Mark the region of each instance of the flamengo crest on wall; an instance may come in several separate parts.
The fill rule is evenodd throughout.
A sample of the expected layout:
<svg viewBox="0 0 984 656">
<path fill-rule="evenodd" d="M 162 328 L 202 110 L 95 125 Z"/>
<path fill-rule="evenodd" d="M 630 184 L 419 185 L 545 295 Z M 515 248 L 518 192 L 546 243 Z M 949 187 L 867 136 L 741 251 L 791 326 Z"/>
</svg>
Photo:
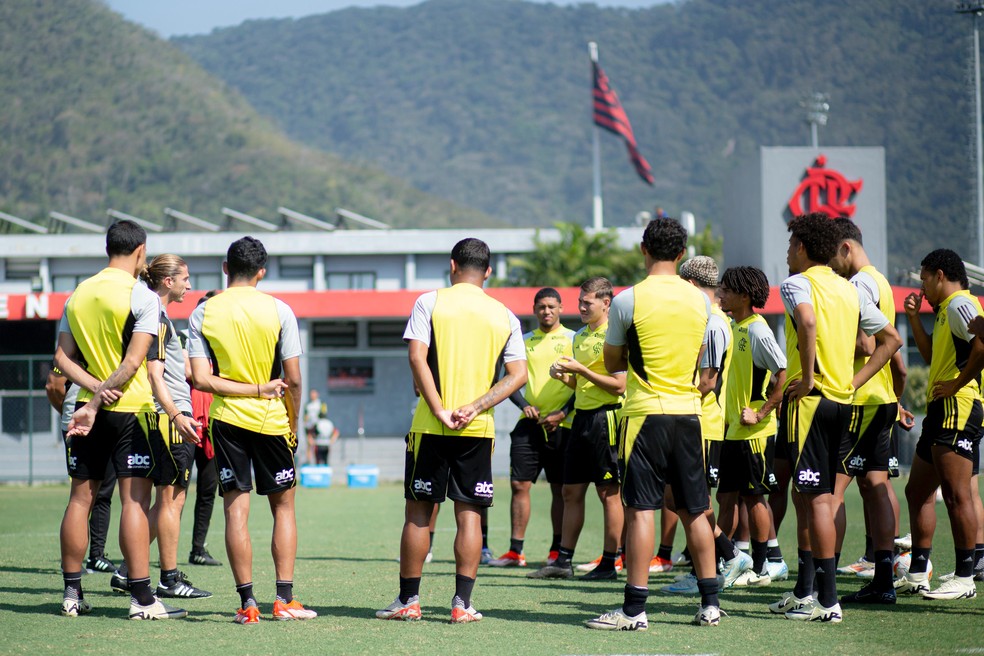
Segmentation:
<svg viewBox="0 0 984 656">
<path fill-rule="evenodd" d="M 792 217 L 815 212 L 822 212 L 833 218 L 844 216 L 852 217 L 856 209 L 853 198 L 862 188 L 863 180 L 850 181 L 838 171 L 826 168 L 826 157 L 821 154 L 816 158 L 814 166 L 807 168 L 803 179 L 789 200 L 788 207 Z M 804 198 L 806 203 L 804 208 Z"/>
</svg>

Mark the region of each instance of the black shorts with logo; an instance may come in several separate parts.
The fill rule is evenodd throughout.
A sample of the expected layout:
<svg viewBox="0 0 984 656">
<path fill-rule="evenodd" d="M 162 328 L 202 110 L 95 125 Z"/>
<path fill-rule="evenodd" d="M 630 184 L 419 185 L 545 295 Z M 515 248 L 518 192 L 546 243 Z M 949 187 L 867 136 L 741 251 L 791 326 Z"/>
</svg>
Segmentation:
<svg viewBox="0 0 984 656">
<path fill-rule="evenodd" d="M 893 426 L 890 437 L 890 451 L 888 471 L 889 473 L 889 478 L 898 478 L 901 474 L 899 465 L 900 441 L 900 435 L 899 431 L 903 430 L 897 422 Z"/>
<path fill-rule="evenodd" d="M 159 433 L 161 437 L 159 465 L 158 470 L 155 475 L 155 484 L 165 486 L 178 486 L 186 489 L 190 481 L 190 475 L 194 460 L 196 445 L 185 442 L 166 414 L 160 413 L 159 418 Z M 181 412 L 188 417 L 192 416 L 190 412 Z"/>
<path fill-rule="evenodd" d="M 873 405 L 853 405 L 849 431 L 841 439 L 839 451 L 838 473 L 854 477 L 870 472 L 881 471 L 889 471 L 890 461 L 892 453 L 892 431 L 898 415 L 898 403 Z"/>
<path fill-rule="evenodd" d="M 154 478 L 158 467 L 160 437 L 158 427 L 158 414 L 154 412 L 128 413 L 102 409 L 98 411 L 91 429 L 87 435 L 68 438 L 66 453 L 68 472 L 71 477 L 82 480 L 103 480 L 109 463 L 113 465 L 118 477 Z M 76 410 L 84 406 L 84 401 L 76 404 Z"/>
<path fill-rule="evenodd" d="M 563 484 L 563 445 L 568 436 L 568 429 L 561 427 L 549 433 L 535 420 L 522 416 L 510 435 L 510 481 L 527 481 L 535 483 L 541 471 L 545 472 L 546 480 L 552 484 Z"/>
<path fill-rule="evenodd" d="M 789 444 L 789 435 L 788 416 L 786 410 L 789 403 L 788 394 L 784 394 L 777 410 L 777 434 L 775 438 L 775 444 L 774 459 L 791 460 Z"/>
<path fill-rule="evenodd" d="M 618 437 L 618 424 L 617 411 L 620 405 L 611 405 L 589 410 L 576 410 L 570 432 L 563 449 L 563 484 L 583 484 L 594 483 L 598 485 L 619 484 Z"/>
<path fill-rule="evenodd" d="M 916 445 L 916 455 L 929 463 L 933 463 L 932 446 L 944 446 L 973 463 L 973 475 L 979 474 L 979 447 L 984 419 L 984 410 L 980 401 L 954 397 L 948 397 L 928 402 L 926 416 L 922 425 L 922 433 Z"/>
<path fill-rule="evenodd" d="M 664 490 L 667 485 L 671 487 L 676 507 L 696 515 L 709 508 L 709 491 L 705 474 L 704 453 L 699 417 L 695 415 L 648 415 L 623 418 L 621 427 L 620 458 L 623 468 L 622 499 L 625 506 L 642 510 L 657 510 L 663 507 Z"/>
<path fill-rule="evenodd" d="M 492 457 L 494 449 L 494 438 L 447 436 L 411 432 L 406 437 L 407 447 L 405 465 L 405 499 L 409 500 L 442 503 L 446 498 L 488 508 L 493 502 Z"/>
<path fill-rule="evenodd" d="M 721 460 L 722 464 L 720 478 L 719 493 L 739 492 L 743 496 L 752 496 L 769 494 L 775 489 L 777 482 L 774 474 L 773 465 L 775 446 L 775 437 L 770 436 L 741 440 L 725 440 Z"/>
<path fill-rule="evenodd" d="M 219 493 L 236 490 L 248 492 L 253 489 L 252 479 L 255 474 L 257 494 L 268 495 L 285 491 L 296 486 L 294 455 L 297 445 L 295 434 L 279 435 L 266 435 L 235 426 L 215 419 L 211 419 L 210 430 L 215 452 L 215 463 L 219 478 Z"/>
<path fill-rule="evenodd" d="M 822 396 L 818 391 L 794 403 L 790 403 L 786 411 L 789 431 L 789 443 L 792 466 L 792 482 L 798 492 L 809 494 L 821 494 L 833 492 L 838 463 L 839 446 L 842 437 L 848 430 L 852 413 L 852 405 L 837 403 Z"/>
<path fill-rule="evenodd" d="M 709 488 L 717 488 L 720 481 L 720 467 L 724 445 L 724 440 L 709 440 L 705 439 L 703 442 L 704 446 L 705 472 Z"/>
</svg>

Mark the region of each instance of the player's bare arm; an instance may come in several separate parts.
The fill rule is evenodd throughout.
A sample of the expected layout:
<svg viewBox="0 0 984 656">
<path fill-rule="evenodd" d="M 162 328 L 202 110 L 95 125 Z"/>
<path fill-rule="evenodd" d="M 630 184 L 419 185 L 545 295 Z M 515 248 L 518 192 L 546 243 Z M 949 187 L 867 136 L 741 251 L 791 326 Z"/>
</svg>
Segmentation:
<svg viewBox="0 0 984 656">
<path fill-rule="evenodd" d="M 923 359 L 926 364 L 930 364 L 932 357 L 932 339 L 926 332 L 919 317 L 919 313 L 924 297 L 923 292 L 909 294 L 906 298 L 903 305 L 906 316 L 910 326 L 911 334 Z"/>
<path fill-rule="evenodd" d="M 302 382 L 299 358 L 295 357 L 283 361 L 282 365 L 284 374 L 284 381 L 286 384 L 286 392 L 284 396 L 291 431 L 296 435 L 298 430 L 299 422 L 299 412 L 303 405 L 302 394 Z"/>
<path fill-rule="evenodd" d="M 147 362 L 147 372 L 153 395 L 186 443 L 199 444 L 201 440 L 198 433 L 202 425 L 192 418 L 182 414 L 174 403 L 164 378 L 164 370 L 165 364 L 163 360 L 152 360 Z"/>
<path fill-rule="evenodd" d="M 427 404 L 433 415 L 451 430 L 457 430 L 455 423 L 451 416 L 453 412 L 444 408 L 431 371 L 427 363 L 427 357 L 429 350 L 428 345 L 418 340 L 410 339 L 408 343 L 408 356 L 414 383 L 421 396 Z"/>
<path fill-rule="evenodd" d="M 192 383 L 196 390 L 220 395 L 226 397 L 249 397 L 267 399 L 281 398 L 289 385 L 281 379 L 274 379 L 258 385 L 224 378 L 213 374 L 209 361 L 205 358 L 191 358 Z"/>
<path fill-rule="evenodd" d="M 853 376 L 852 383 L 855 389 L 860 387 L 885 366 L 889 363 L 892 357 L 902 346 L 902 341 L 897 331 L 891 324 L 887 324 L 884 328 L 873 335 L 876 341 L 876 348 L 864 366 Z"/>
<path fill-rule="evenodd" d="M 813 307 L 808 303 L 801 303 L 794 308 L 794 318 L 797 328 L 797 335 L 801 368 L 801 379 L 790 382 L 788 389 L 790 401 L 796 402 L 809 395 L 815 386 L 814 373 L 816 358 L 816 319 Z"/>
<path fill-rule="evenodd" d="M 452 414 L 451 418 L 456 430 L 462 430 L 477 416 L 486 410 L 495 406 L 525 384 L 528 377 L 526 360 L 515 360 L 504 365 L 505 375 L 483 395 L 474 401 L 455 410 Z"/>
</svg>

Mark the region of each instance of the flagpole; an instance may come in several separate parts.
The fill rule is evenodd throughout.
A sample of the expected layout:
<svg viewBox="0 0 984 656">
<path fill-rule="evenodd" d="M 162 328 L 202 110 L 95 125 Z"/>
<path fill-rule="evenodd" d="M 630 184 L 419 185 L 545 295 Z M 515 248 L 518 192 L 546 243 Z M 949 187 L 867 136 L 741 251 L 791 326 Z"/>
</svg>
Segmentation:
<svg viewBox="0 0 984 656">
<path fill-rule="evenodd" d="M 597 230 L 603 230 L 603 206 L 601 184 L 600 151 L 599 127 L 595 123 L 593 131 L 593 228 Z M 598 50 L 596 42 L 589 42 L 588 47 L 591 60 L 593 64 L 598 64 Z"/>
</svg>

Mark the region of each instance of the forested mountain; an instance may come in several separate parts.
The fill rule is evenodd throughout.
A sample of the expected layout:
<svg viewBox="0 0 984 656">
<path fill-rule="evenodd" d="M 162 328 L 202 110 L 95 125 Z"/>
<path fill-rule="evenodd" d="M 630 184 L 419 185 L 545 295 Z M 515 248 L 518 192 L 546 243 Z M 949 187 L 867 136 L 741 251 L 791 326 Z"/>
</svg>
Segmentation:
<svg viewBox="0 0 984 656">
<path fill-rule="evenodd" d="M 157 221 L 166 205 L 207 218 L 218 218 L 222 205 L 272 219 L 279 204 L 329 219 L 335 207 L 344 207 L 400 226 L 489 224 L 492 218 L 423 193 L 370 167 L 346 164 L 339 156 L 298 144 L 257 113 L 241 95 L 213 77 L 173 45 L 132 24 L 94 0 L 2 0 L 0 10 L 0 210 L 37 221 L 53 209 L 101 223 L 109 206 Z M 0 231 L 9 231 L 9 225 L 0 221 Z"/>
<path fill-rule="evenodd" d="M 830 124 L 820 132 L 821 146 L 885 146 L 887 158 L 890 250 L 893 265 L 906 264 L 932 245 L 967 245 L 974 213 L 972 142 L 971 30 L 970 19 L 954 14 L 952 0 L 689 0 L 637 10 L 536 4 L 514 0 L 431 0 L 409 8 L 349 9 L 301 19 L 251 21 L 207 35 L 174 39 L 179 47 L 235 89 L 294 138 L 349 159 L 376 165 L 424 190 L 520 225 L 544 225 L 556 220 L 591 221 L 591 78 L 586 42 L 598 41 L 603 65 L 631 118 L 640 149 L 653 165 L 657 185 L 651 189 L 638 179 L 618 138 L 602 134 L 606 221 L 613 225 L 630 223 L 637 211 L 661 205 L 675 215 L 686 208 L 717 225 L 729 219 L 724 191 L 733 169 L 760 145 L 808 145 L 809 129 L 800 102 L 813 90 L 830 94 Z"/>
</svg>

